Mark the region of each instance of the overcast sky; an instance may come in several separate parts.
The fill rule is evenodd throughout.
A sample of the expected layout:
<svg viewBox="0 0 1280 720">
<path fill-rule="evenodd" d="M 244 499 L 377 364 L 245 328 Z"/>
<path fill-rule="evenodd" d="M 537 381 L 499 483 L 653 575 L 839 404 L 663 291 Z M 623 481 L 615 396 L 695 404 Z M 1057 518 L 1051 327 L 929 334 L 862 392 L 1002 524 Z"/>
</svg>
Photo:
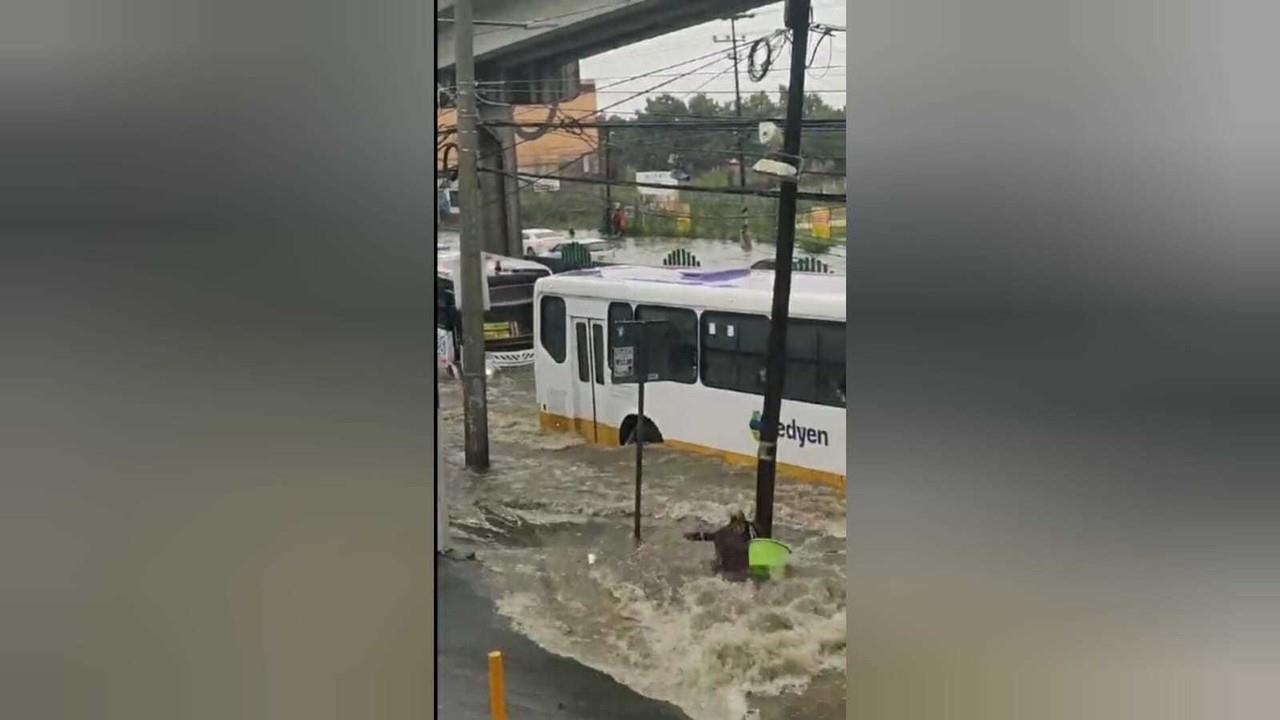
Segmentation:
<svg viewBox="0 0 1280 720">
<path fill-rule="evenodd" d="M 728 50 L 729 43 L 715 44 L 713 37 L 730 35 L 730 21 L 720 20 L 692 27 L 582 60 L 580 64 L 582 79 L 596 79 L 599 86 L 618 83 L 601 91 L 598 102 L 602 108 L 683 72 L 710 62 L 710 58 L 639 80 L 619 82 L 625 78 L 652 71 L 713 52 L 719 48 Z M 846 33 L 839 32 L 822 43 L 805 83 L 806 91 L 818 91 L 828 104 L 837 107 L 845 106 L 845 51 Z M 655 93 L 666 92 L 686 98 L 700 88 L 719 101 L 733 100 L 734 83 L 731 60 L 725 59 L 686 78 L 677 79 Z M 784 27 L 782 1 L 752 11 L 755 17 L 737 22 L 739 38 L 755 39 Z M 752 83 L 747 75 L 744 51 L 740 75 L 744 95 L 763 89 L 771 92 L 788 80 L 789 50 L 784 50 L 782 58 L 775 58 L 774 67 L 761 83 Z M 814 22 L 846 27 L 846 0 L 813 0 Z M 615 111 L 635 111 L 645 107 L 642 97 L 618 105 Z M 818 36 L 810 34 L 811 53 Z"/>
</svg>

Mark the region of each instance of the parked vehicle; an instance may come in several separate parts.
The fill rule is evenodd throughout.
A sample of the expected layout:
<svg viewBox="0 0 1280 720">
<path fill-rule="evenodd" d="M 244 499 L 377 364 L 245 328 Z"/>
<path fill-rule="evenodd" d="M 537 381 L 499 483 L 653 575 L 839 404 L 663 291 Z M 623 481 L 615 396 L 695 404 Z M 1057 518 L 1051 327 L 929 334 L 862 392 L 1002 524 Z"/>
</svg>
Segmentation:
<svg viewBox="0 0 1280 720">
<path fill-rule="evenodd" d="M 554 230 L 543 228 L 530 228 L 522 230 L 522 245 L 523 253 L 527 256 L 535 256 L 549 251 L 556 246 L 570 240 L 567 236 Z"/>
<path fill-rule="evenodd" d="M 561 259 L 561 250 L 568 244 L 575 242 L 584 247 L 588 252 L 593 260 L 601 259 L 611 252 L 612 247 L 608 241 L 598 238 L 588 238 L 579 240 L 570 240 L 558 244 L 543 253 L 539 253 L 538 257 L 546 258 Z"/>
<path fill-rule="evenodd" d="M 538 278 L 550 275 L 550 270 L 543 265 L 533 261 L 485 253 L 483 257 L 489 298 L 489 307 L 484 316 L 485 347 L 487 351 L 515 351 L 531 349 L 534 337 L 533 320 L 533 299 L 534 283 Z M 438 267 L 436 289 L 436 331 L 447 333 L 451 338 L 451 347 L 457 347 L 461 334 L 461 320 L 456 299 L 454 280 L 459 268 L 460 255 L 457 249 L 449 247 L 438 252 Z"/>
</svg>

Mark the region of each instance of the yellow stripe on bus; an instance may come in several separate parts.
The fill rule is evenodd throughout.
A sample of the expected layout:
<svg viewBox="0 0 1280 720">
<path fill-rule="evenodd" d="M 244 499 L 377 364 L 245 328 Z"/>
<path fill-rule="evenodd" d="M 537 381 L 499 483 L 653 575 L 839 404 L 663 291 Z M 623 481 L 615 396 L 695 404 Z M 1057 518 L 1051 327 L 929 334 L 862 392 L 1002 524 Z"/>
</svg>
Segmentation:
<svg viewBox="0 0 1280 720">
<path fill-rule="evenodd" d="M 618 428 L 585 419 L 540 412 L 540 426 L 545 429 L 562 432 L 574 432 L 591 443 L 607 447 L 618 447 L 621 441 Z M 846 490 L 846 476 L 785 463 L 777 463 L 777 469 L 781 474 L 801 482 L 835 488 L 843 494 Z M 664 439 L 664 445 L 692 453 L 720 458 L 732 464 L 743 466 L 754 466 L 758 462 L 754 456 L 671 439 Z"/>
</svg>

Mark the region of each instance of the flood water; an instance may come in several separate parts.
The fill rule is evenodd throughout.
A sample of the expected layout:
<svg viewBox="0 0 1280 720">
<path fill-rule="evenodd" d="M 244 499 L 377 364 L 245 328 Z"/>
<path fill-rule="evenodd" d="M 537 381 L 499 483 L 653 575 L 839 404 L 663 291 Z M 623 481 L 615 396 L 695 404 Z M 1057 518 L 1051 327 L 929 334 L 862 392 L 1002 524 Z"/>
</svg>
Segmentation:
<svg viewBox="0 0 1280 720">
<path fill-rule="evenodd" d="M 684 531 L 723 525 L 731 507 L 753 512 L 755 471 L 657 446 L 646 446 L 642 520 L 643 544 L 633 543 L 634 447 L 610 449 L 582 445 L 575 437 L 538 428 L 532 368 L 500 370 L 488 383 L 492 468 L 482 476 L 464 470 L 462 396 L 457 381 L 440 377 L 440 474 L 446 484 L 453 542 L 464 551 L 474 550 L 488 577 L 499 609 L 518 629 L 543 647 L 606 673 L 640 693 L 678 706 L 693 720 L 738 720 L 754 707 L 762 720 L 832 720 L 845 716 L 845 506 L 843 494 L 832 489 L 780 481 L 776 495 L 774 535 L 793 548 L 790 575 L 762 584 L 729 583 L 711 573 L 712 545 L 683 540 Z M 746 253 L 735 244 L 711 241 L 628 240 L 618 246 L 616 262 L 655 262 L 676 246 L 689 248 L 707 265 L 734 264 L 769 256 L 772 246 Z"/>
<path fill-rule="evenodd" d="M 663 258 L 674 249 L 683 248 L 694 254 L 704 267 L 745 266 L 763 259 L 773 259 L 776 249 L 773 243 L 754 242 L 748 249 L 736 242 L 697 238 L 629 237 L 611 241 L 611 248 L 598 259 L 608 262 L 660 265 Z M 834 274 L 846 275 L 846 245 L 834 245 L 825 253 L 816 256 L 797 247 L 796 256 L 815 256 L 829 267 Z M 439 231 L 438 236 L 442 242 L 457 243 L 458 233 L 451 231 Z M 598 236 L 597 232 L 579 231 L 576 236 L 582 240 Z"/>
</svg>

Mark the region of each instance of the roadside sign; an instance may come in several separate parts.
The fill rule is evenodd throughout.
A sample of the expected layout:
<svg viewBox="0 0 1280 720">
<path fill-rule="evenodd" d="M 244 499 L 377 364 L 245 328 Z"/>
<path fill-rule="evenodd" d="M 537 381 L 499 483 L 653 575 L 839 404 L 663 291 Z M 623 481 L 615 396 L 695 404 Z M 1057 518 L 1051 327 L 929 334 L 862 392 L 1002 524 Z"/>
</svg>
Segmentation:
<svg viewBox="0 0 1280 720">
<path fill-rule="evenodd" d="M 647 321 L 622 321 L 614 323 L 612 343 L 613 384 L 629 384 L 659 381 L 670 379 L 669 358 L 669 341 L 666 321 L 651 320 Z"/>
<path fill-rule="evenodd" d="M 634 320 L 613 322 L 612 338 L 613 384 L 634 383 L 638 385 L 637 421 L 634 432 L 634 443 L 636 447 L 635 478 L 635 504 L 633 516 L 633 536 L 637 545 L 641 540 L 641 511 L 642 495 L 643 451 L 649 420 L 645 412 L 645 382 L 669 379 L 668 365 L 669 351 L 668 323 L 664 320 Z"/>
<path fill-rule="evenodd" d="M 614 382 L 618 382 L 619 376 L 626 377 L 634 377 L 636 372 L 634 365 L 635 349 L 633 346 L 615 346 L 613 352 L 613 364 Z"/>
</svg>

